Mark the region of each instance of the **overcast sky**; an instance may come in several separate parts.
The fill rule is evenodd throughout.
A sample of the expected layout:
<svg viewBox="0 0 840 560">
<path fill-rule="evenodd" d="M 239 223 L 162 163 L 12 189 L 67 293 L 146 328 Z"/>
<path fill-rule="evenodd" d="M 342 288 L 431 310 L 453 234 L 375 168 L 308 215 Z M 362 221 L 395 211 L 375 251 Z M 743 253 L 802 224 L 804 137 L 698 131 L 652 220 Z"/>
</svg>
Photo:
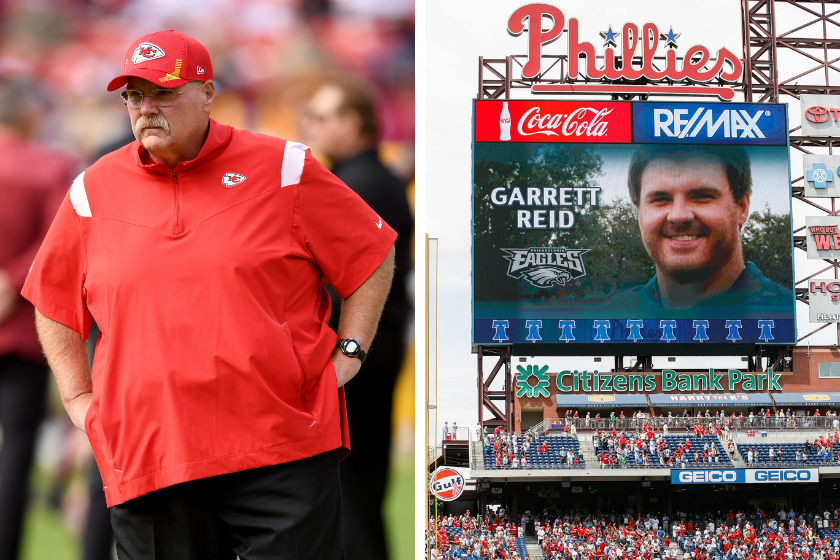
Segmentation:
<svg viewBox="0 0 840 560">
<path fill-rule="evenodd" d="M 444 421 L 474 428 L 478 419 L 477 360 L 471 352 L 470 302 L 471 190 L 471 102 L 478 94 L 478 57 L 495 58 L 527 53 L 526 34 L 514 38 L 506 32 L 507 21 L 513 11 L 526 3 L 483 0 L 427 0 L 425 8 L 425 43 L 420 64 L 425 80 L 425 170 L 425 228 L 428 235 L 439 239 L 438 317 L 438 435 Z M 664 33 L 671 27 L 678 35 L 678 57 L 693 45 L 703 44 L 713 53 L 723 46 L 741 58 L 740 2 L 733 0 L 627 2 L 619 0 L 589 0 L 585 2 L 564 0 L 549 2 L 561 9 L 567 20 L 573 17 L 578 19 L 580 38 L 593 44 L 598 54 L 602 52 L 603 41 L 598 33 L 610 27 L 618 32 L 626 21 L 641 25 L 651 21 Z M 549 364 L 555 372 L 562 361 L 564 368 L 598 368 L 591 359 L 537 359 L 532 363 Z M 795 255 L 797 280 L 819 269 L 816 263 L 807 261 L 804 251 L 796 250 Z M 798 333 L 800 337 L 815 328 L 808 323 L 807 306 L 797 302 Z M 836 330 L 830 326 L 809 339 L 812 345 L 837 343 Z M 733 367 L 746 366 L 737 358 L 708 358 L 701 363 L 706 367 Z M 566 33 L 556 41 L 544 47 L 544 54 L 566 54 Z M 794 200 L 794 228 L 804 225 L 805 205 Z M 677 359 L 674 368 L 697 368 L 699 359 Z M 798 103 L 789 109 L 791 127 L 799 124 Z M 792 165 L 793 178 L 802 176 L 801 159 L 796 155 Z M 785 55 L 780 57 L 781 62 L 793 65 L 798 63 Z M 529 98 L 528 90 L 520 90 L 516 97 Z M 744 101 L 743 94 L 736 94 L 735 101 Z M 604 365 L 607 370 L 613 364 L 609 358 Z"/>
</svg>

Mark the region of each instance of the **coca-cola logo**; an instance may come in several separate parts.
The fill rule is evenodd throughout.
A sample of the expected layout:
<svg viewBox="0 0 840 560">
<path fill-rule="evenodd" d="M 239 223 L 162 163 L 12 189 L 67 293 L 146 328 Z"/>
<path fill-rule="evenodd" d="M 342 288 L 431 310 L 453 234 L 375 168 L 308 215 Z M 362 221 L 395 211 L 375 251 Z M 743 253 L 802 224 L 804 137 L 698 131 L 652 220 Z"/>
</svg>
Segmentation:
<svg viewBox="0 0 840 560">
<path fill-rule="evenodd" d="M 502 102 L 494 100 L 476 100 L 475 140 L 481 142 L 539 142 L 604 143 L 629 143 L 632 139 L 631 104 L 622 102 L 582 101 L 539 101 L 511 100 Z"/>
<path fill-rule="evenodd" d="M 596 136 L 604 136 L 607 132 L 607 121 L 603 120 L 605 116 L 611 113 L 613 109 L 596 109 L 588 107 L 581 107 L 567 114 L 540 113 L 540 107 L 536 106 L 526 111 L 520 119 L 517 128 L 519 134 L 525 136 L 541 134 L 548 136 Z"/>
<path fill-rule="evenodd" d="M 829 119 L 830 110 L 824 107 L 820 106 L 813 106 L 808 108 L 805 112 L 805 116 L 807 120 L 813 123 L 820 123 L 828 121 Z"/>
</svg>

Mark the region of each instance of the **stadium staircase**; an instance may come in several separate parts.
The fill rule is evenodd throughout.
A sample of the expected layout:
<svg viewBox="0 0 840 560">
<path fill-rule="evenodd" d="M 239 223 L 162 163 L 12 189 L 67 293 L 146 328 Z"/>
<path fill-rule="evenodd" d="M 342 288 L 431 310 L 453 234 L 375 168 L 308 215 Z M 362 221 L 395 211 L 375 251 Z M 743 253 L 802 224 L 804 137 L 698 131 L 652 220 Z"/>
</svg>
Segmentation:
<svg viewBox="0 0 840 560">
<path fill-rule="evenodd" d="M 732 456 L 732 460 L 735 467 L 739 468 L 743 468 L 747 467 L 746 461 L 741 454 L 739 449 L 736 444 L 734 455 Z"/>
<path fill-rule="evenodd" d="M 477 441 L 469 443 L 472 447 L 472 451 L 470 459 L 470 465 L 469 465 L 471 469 L 483 469 L 483 445 L 481 441 Z"/>
<path fill-rule="evenodd" d="M 539 545 L 536 537 L 532 535 L 526 535 L 524 538 L 525 546 L 528 556 L 530 560 L 544 560 L 544 555 L 542 549 Z"/>
<path fill-rule="evenodd" d="M 675 537 L 675 541 L 670 543 L 669 547 L 668 547 L 671 552 L 671 558 L 679 559 L 684 557 L 684 552 L 680 548 L 677 542 Z"/>
<path fill-rule="evenodd" d="M 592 468 L 599 466 L 599 462 L 596 455 L 592 438 L 592 434 L 588 434 L 586 435 L 578 435 L 577 437 L 582 454 L 586 465 Z"/>
</svg>

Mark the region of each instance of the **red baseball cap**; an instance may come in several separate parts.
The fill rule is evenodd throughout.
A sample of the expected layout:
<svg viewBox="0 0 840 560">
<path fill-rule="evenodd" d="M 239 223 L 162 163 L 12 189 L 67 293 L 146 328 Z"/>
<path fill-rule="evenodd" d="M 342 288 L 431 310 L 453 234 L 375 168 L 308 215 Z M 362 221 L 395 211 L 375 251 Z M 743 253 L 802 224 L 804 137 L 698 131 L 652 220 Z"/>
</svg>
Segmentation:
<svg viewBox="0 0 840 560">
<path fill-rule="evenodd" d="M 213 72 L 209 54 L 203 45 L 193 38 L 170 29 L 146 35 L 135 41 L 128 49 L 125 60 L 123 73 L 109 82 L 107 90 L 113 91 L 125 85 L 129 76 L 138 77 L 165 88 L 175 88 L 193 80 L 207 81 L 213 78 Z"/>
</svg>

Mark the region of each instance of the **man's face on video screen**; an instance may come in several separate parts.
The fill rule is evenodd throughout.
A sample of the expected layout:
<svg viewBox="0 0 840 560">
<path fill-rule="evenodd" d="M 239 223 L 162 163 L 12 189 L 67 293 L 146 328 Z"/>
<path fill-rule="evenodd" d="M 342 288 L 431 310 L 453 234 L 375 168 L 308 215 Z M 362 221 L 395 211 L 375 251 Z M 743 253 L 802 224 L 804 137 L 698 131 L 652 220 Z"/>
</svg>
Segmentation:
<svg viewBox="0 0 840 560">
<path fill-rule="evenodd" d="M 749 195 L 744 195 L 740 201 L 735 201 L 722 162 L 712 155 L 699 155 L 680 160 L 662 158 L 651 161 L 641 174 L 638 216 L 642 240 L 657 269 L 657 274 L 664 274 L 681 285 L 703 281 L 729 261 L 736 252 L 740 253 L 740 229 L 747 219 L 749 210 Z"/>
</svg>

